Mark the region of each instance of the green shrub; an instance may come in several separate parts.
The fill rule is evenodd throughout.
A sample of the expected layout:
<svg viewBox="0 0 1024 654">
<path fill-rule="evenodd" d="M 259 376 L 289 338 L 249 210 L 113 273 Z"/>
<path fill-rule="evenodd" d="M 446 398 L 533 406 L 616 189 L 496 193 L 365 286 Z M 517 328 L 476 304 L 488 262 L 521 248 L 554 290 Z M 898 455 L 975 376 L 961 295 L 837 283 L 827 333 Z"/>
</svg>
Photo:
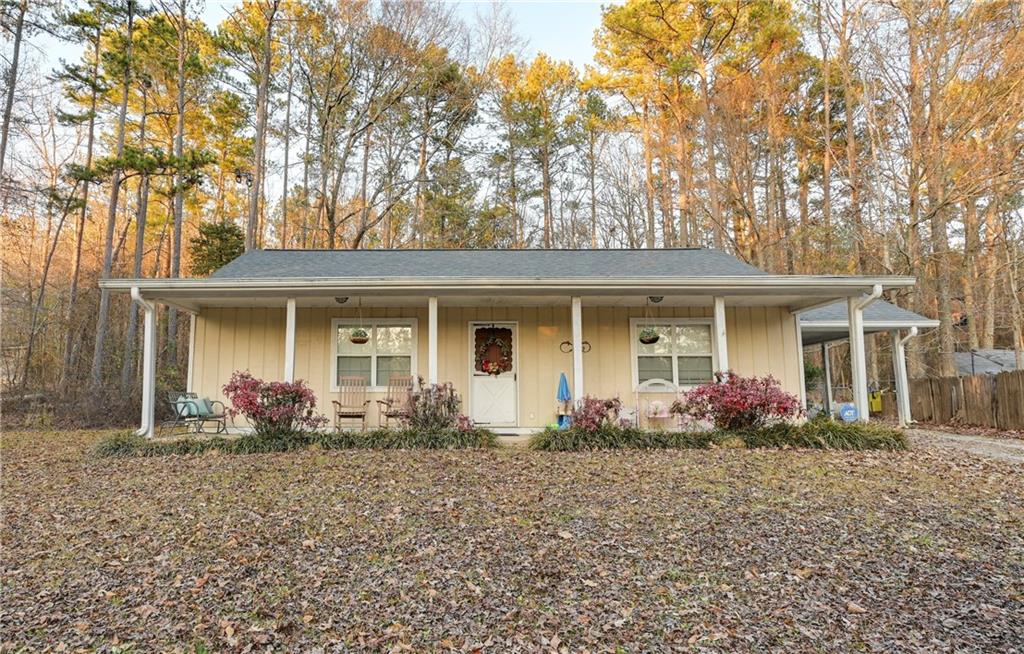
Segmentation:
<svg viewBox="0 0 1024 654">
<path fill-rule="evenodd" d="M 709 432 L 674 432 L 645 430 L 635 427 L 614 425 L 605 423 L 594 430 L 577 427 L 562 429 L 548 428 L 532 437 L 529 442 L 530 449 L 545 451 L 583 451 L 613 449 L 671 449 L 704 448 L 711 444 L 713 435 Z"/>
<path fill-rule="evenodd" d="M 529 444 L 531 449 L 546 451 L 581 451 L 619 449 L 699 449 L 713 446 L 729 448 L 795 448 L 853 450 L 903 450 L 907 447 L 904 435 L 898 430 L 880 424 L 842 423 L 826 420 L 814 420 L 801 425 L 782 423 L 750 430 L 699 432 L 678 432 L 650 431 L 632 427 L 605 425 L 593 431 L 575 427 L 562 430 L 549 428 L 532 437 Z"/>
<path fill-rule="evenodd" d="M 94 446 L 93 451 L 95 455 L 106 458 L 113 457 L 123 457 L 136 456 L 141 447 L 147 443 L 146 439 L 135 435 L 131 432 L 118 432 L 101 440 Z"/>
<path fill-rule="evenodd" d="M 815 449 L 858 450 L 907 450 L 906 438 L 900 430 L 876 423 L 844 423 L 825 418 L 810 421 L 801 425 L 782 423 L 755 430 L 748 430 L 736 433 L 749 448 L 768 447 L 791 447 Z"/>
<path fill-rule="evenodd" d="M 252 454 L 285 452 L 305 449 L 313 445 L 325 449 L 472 449 L 497 447 L 497 438 L 494 433 L 484 429 L 476 428 L 465 431 L 454 429 L 431 432 L 410 429 L 396 430 L 379 429 L 367 432 L 342 431 L 330 433 L 293 432 L 275 435 L 246 434 L 236 438 L 213 437 L 209 439 L 183 438 L 172 441 L 156 441 L 137 436 L 129 432 L 115 434 L 98 442 L 93 451 L 98 457 L 144 457 L 178 455 L 194 455 L 214 451 L 230 454 Z"/>
<path fill-rule="evenodd" d="M 366 432 L 344 431 L 315 435 L 313 440 L 324 449 L 479 449 L 497 447 L 497 436 L 489 430 L 476 428 L 462 430 L 454 428 L 439 430 L 422 430 L 410 428 L 401 429 L 378 429 Z"/>
</svg>

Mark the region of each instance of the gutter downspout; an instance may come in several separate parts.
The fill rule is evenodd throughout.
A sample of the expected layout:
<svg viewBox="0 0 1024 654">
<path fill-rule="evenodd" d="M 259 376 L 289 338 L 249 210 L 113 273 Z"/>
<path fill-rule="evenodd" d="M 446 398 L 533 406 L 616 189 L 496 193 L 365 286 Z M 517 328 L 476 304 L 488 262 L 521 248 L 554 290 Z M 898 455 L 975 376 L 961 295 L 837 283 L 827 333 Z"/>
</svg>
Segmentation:
<svg viewBox="0 0 1024 654">
<path fill-rule="evenodd" d="M 152 437 L 155 430 L 154 420 L 155 386 L 155 336 L 155 306 L 142 298 L 139 287 L 133 286 L 130 292 L 132 302 L 137 305 L 143 310 L 144 318 L 144 333 L 142 382 L 142 402 L 140 428 L 134 433 L 139 436 Z"/>
</svg>

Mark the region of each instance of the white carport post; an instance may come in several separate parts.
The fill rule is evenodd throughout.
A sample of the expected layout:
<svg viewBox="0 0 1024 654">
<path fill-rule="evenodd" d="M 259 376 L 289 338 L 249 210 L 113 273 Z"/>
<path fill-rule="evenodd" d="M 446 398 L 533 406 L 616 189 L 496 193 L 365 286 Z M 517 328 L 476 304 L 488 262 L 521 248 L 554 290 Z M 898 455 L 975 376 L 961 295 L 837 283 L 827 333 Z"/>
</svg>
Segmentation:
<svg viewBox="0 0 1024 654">
<path fill-rule="evenodd" d="M 825 382 L 824 405 L 826 413 L 830 418 L 832 415 L 832 407 L 833 401 L 831 377 L 831 366 L 829 356 L 829 351 L 828 342 L 821 343 L 822 350 L 824 374 Z"/>
<path fill-rule="evenodd" d="M 863 309 L 880 296 L 882 289 L 881 285 L 874 285 L 872 293 L 865 298 L 855 297 L 848 298 L 848 326 L 851 361 L 851 378 L 853 399 L 858 413 L 858 421 L 869 421 L 869 408 L 868 399 L 864 332 Z"/>
<path fill-rule="evenodd" d="M 438 299 L 435 295 L 428 298 L 428 383 L 432 385 L 438 383 Z"/>
<path fill-rule="evenodd" d="M 285 342 L 284 365 L 284 382 L 294 382 L 295 378 L 295 345 L 296 323 L 296 302 L 295 298 L 288 298 L 286 305 L 286 325 Z"/>
<path fill-rule="evenodd" d="M 143 334 L 142 397 L 141 420 L 140 428 L 136 431 L 137 435 L 151 438 L 155 432 L 155 410 L 156 336 L 156 318 L 154 305 L 142 298 L 138 287 L 131 287 L 131 299 L 143 310 Z"/>
<path fill-rule="evenodd" d="M 584 395 L 583 372 L 582 324 L 582 313 L 581 296 L 572 296 L 571 302 L 572 343 L 573 363 L 573 397 L 577 403 L 581 401 Z"/>
<path fill-rule="evenodd" d="M 726 326 L 725 297 L 716 296 L 713 298 L 714 346 L 714 350 L 717 356 L 717 368 L 716 372 L 729 372 L 729 365 Z"/>
<path fill-rule="evenodd" d="M 912 338 L 918 334 L 918 327 L 912 327 L 906 337 L 901 338 L 899 330 L 893 330 L 891 333 L 893 348 L 892 354 L 896 387 L 896 396 L 899 424 L 902 428 L 912 421 L 909 398 L 909 385 L 907 375 L 905 348 L 906 343 Z"/>
</svg>

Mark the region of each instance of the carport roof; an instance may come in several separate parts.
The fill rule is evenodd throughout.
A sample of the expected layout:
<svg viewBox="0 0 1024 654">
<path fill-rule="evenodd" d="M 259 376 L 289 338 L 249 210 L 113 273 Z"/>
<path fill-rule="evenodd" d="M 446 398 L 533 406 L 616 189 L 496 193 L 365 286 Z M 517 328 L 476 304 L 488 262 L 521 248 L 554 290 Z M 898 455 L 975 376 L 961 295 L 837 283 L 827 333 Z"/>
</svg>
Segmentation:
<svg viewBox="0 0 1024 654">
<path fill-rule="evenodd" d="M 802 312 L 799 316 L 803 345 L 809 345 L 846 338 L 848 334 L 848 309 L 846 301 L 840 301 Z M 864 333 L 872 333 L 917 327 L 921 329 L 934 328 L 938 326 L 939 322 L 882 300 L 876 300 L 863 309 Z"/>
</svg>

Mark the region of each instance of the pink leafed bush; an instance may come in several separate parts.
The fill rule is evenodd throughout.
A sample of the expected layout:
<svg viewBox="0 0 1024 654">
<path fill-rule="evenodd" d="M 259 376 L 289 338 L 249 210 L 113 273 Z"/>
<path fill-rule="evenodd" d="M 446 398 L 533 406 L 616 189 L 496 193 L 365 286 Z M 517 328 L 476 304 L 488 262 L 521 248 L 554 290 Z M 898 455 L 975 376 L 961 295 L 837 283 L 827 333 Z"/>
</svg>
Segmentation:
<svg viewBox="0 0 1024 654">
<path fill-rule="evenodd" d="M 306 429 L 313 429 L 327 423 L 325 416 L 315 414 L 316 400 L 314 393 L 302 380 L 292 382 L 264 381 L 254 377 L 247 371 L 236 371 L 222 390 L 232 405 L 228 410 L 232 416 L 243 415 L 259 435 L 277 436 L 290 434 Z"/>
<path fill-rule="evenodd" d="M 797 417 L 802 414 L 799 398 L 782 390 L 775 377 L 743 377 L 730 373 L 716 373 L 716 382 L 704 384 L 689 391 L 673 403 L 672 412 L 691 419 L 711 422 L 717 429 L 730 430 L 752 429 L 761 427 L 773 420 Z"/>
<path fill-rule="evenodd" d="M 588 432 L 594 432 L 605 426 L 612 425 L 617 425 L 621 408 L 621 402 L 620 398 L 602 399 L 590 396 L 584 396 L 571 415 L 571 425 Z"/>
</svg>

